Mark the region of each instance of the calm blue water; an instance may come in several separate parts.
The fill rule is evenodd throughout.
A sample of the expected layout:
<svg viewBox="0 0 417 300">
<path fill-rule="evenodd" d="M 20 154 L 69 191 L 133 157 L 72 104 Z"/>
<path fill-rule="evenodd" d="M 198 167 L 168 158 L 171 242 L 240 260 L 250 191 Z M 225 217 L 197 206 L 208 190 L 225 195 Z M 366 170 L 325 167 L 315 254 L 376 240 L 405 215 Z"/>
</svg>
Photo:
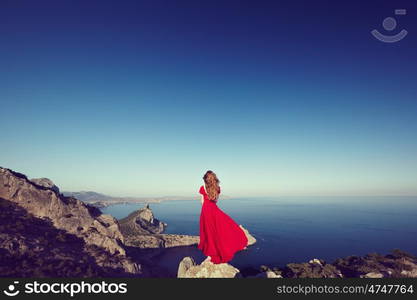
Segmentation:
<svg viewBox="0 0 417 300">
<path fill-rule="evenodd" d="M 238 223 L 244 225 L 259 241 L 245 251 L 238 252 L 230 263 L 238 268 L 249 267 L 258 267 L 263 264 L 271 266 L 282 266 L 290 262 L 304 262 L 316 257 L 331 262 L 336 258 L 351 255 L 362 255 L 373 252 L 385 254 L 395 247 L 417 255 L 417 197 L 317 197 L 287 197 L 285 198 L 234 199 L 220 200 L 218 206 Z M 156 218 L 168 223 L 166 233 L 199 235 L 199 217 L 201 206 L 199 200 L 178 200 L 150 204 Z M 110 214 L 117 218 L 123 218 L 131 212 L 144 206 L 136 204 L 113 205 L 101 210 L 105 213 Z M 191 255 L 199 262 L 205 258 L 196 247 L 184 253 L 180 251 L 167 259 L 177 266 L 183 256 Z"/>
</svg>

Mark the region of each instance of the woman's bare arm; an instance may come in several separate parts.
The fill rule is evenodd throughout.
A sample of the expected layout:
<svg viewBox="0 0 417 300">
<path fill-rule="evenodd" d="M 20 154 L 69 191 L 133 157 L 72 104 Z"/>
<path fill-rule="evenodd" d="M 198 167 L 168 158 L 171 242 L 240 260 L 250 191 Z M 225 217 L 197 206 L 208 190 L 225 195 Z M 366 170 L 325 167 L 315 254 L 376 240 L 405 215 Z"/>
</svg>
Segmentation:
<svg viewBox="0 0 417 300">
<path fill-rule="evenodd" d="M 205 196 L 201 195 L 201 204 L 205 203 L 204 202 L 204 197 Z"/>
</svg>

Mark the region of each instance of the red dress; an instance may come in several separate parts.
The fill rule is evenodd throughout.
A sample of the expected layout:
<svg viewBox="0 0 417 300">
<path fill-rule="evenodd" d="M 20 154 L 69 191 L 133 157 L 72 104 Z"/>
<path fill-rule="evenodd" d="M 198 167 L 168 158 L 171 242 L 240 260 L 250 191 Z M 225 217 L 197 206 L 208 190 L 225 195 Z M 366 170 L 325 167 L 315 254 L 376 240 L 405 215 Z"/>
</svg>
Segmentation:
<svg viewBox="0 0 417 300">
<path fill-rule="evenodd" d="M 211 257 L 211 262 L 216 264 L 221 263 L 225 263 L 231 260 L 236 252 L 242 250 L 247 246 L 248 240 L 245 234 L 238 224 L 217 206 L 216 202 L 209 200 L 208 196 L 203 185 L 198 192 L 204 196 L 204 200 L 201 211 L 200 220 L 200 240 L 198 247 L 205 255 Z"/>
</svg>

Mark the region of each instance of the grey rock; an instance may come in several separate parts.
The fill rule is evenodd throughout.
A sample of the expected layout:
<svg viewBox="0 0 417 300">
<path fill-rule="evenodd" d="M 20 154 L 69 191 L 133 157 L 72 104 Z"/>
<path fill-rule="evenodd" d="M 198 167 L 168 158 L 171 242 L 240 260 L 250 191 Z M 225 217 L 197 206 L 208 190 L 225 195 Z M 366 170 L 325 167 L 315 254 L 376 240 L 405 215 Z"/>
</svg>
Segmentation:
<svg viewBox="0 0 417 300">
<path fill-rule="evenodd" d="M 177 274 L 178 279 L 179 278 L 184 278 L 186 275 L 187 270 L 196 265 L 196 264 L 193 258 L 189 257 L 186 257 L 180 262 Z"/>
<path fill-rule="evenodd" d="M 359 276 L 362 278 L 382 278 L 384 277 L 383 274 L 376 272 L 371 272 L 367 273 L 364 275 Z"/>
<path fill-rule="evenodd" d="M 226 263 L 215 264 L 208 260 L 203 261 L 200 265 L 196 265 L 193 259 L 189 257 L 186 257 L 180 262 L 178 272 L 178 277 L 185 278 L 234 278 L 238 276 L 239 270 L 231 265 Z"/>
<path fill-rule="evenodd" d="M 325 264 L 324 261 L 320 260 L 316 258 L 313 259 L 308 262 L 311 264 L 319 264 L 317 265 L 323 266 Z"/>
</svg>

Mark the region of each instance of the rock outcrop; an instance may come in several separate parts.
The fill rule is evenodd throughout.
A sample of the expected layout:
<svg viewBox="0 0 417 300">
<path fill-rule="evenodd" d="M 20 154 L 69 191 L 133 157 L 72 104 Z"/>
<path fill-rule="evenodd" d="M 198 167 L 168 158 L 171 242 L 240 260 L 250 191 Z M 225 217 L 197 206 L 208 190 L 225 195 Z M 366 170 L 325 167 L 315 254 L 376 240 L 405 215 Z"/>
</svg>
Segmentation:
<svg viewBox="0 0 417 300">
<path fill-rule="evenodd" d="M 250 246 L 256 243 L 256 239 L 250 234 L 248 230 L 241 225 L 240 226 L 241 228 L 244 232 L 248 240 L 248 246 Z"/>
<path fill-rule="evenodd" d="M 161 233 L 166 229 L 167 224 L 162 222 L 155 218 L 152 211 L 148 205 L 145 207 L 133 212 L 125 218 L 119 220 L 120 227 L 122 231 L 125 236 L 135 235 L 139 235 L 156 234 Z"/>
<path fill-rule="evenodd" d="M 401 250 L 395 249 L 392 253 L 385 256 L 377 253 L 368 254 L 362 257 L 360 256 L 349 256 L 345 258 L 339 258 L 332 264 L 343 273 L 345 277 L 366 277 L 370 278 L 391 277 L 401 278 L 402 277 L 408 277 L 417 278 L 417 257 Z"/>
<path fill-rule="evenodd" d="M 166 248 L 184 246 L 188 246 L 198 244 L 199 240 L 198 236 L 171 234 L 162 234 L 168 224 L 162 222 L 155 218 L 148 204 L 147 206 L 132 213 L 124 219 L 119 220 L 120 228 L 125 240 L 125 245 L 143 248 Z"/>
<path fill-rule="evenodd" d="M 207 260 L 203 261 L 200 265 L 197 265 L 194 260 L 190 257 L 186 257 L 179 263 L 178 273 L 177 277 L 180 278 L 233 278 L 238 276 L 239 270 L 227 263 L 215 264 Z"/>
<path fill-rule="evenodd" d="M 78 200 L 72 197 L 66 197 L 59 193 L 59 189 L 48 179 L 36 179 L 31 181 L 24 175 L 5 168 L 0 168 L 0 198 L 7 200 L 16 204 L 32 215 L 45 220 L 49 220 L 55 228 L 63 230 L 84 240 L 87 245 L 91 245 L 99 247 L 105 250 L 111 254 L 119 257 L 119 264 L 126 272 L 133 273 L 139 272 L 139 266 L 128 259 L 125 255 L 125 250 L 123 246 L 123 236 L 119 229 L 117 221 L 111 216 L 102 214 L 99 209 L 89 206 Z M 96 257 L 99 263 L 106 264 L 106 259 L 100 261 L 99 257 Z"/>
</svg>

